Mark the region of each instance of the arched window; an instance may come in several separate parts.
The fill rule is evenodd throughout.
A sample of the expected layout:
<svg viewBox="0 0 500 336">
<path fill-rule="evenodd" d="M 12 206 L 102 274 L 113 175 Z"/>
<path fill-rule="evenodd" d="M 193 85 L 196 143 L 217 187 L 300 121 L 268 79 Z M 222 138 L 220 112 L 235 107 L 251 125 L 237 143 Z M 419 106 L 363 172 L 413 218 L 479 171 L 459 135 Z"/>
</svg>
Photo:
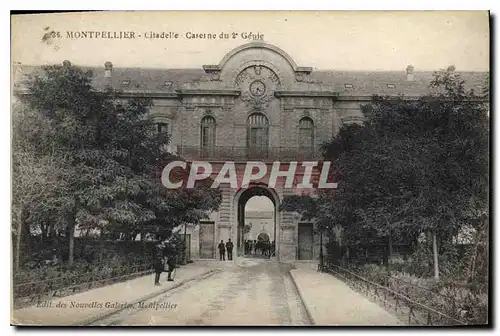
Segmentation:
<svg viewBox="0 0 500 336">
<path fill-rule="evenodd" d="M 249 155 L 255 156 L 256 158 L 267 155 L 268 143 L 269 145 L 268 136 L 268 130 L 269 122 L 267 118 L 264 114 L 258 113 L 253 113 L 248 117 L 247 122 L 247 142 L 249 151 Z"/>
<path fill-rule="evenodd" d="M 201 121 L 201 142 L 202 156 L 205 157 L 212 155 L 215 147 L 215 137 L 216 139 L 215 126 L 216 126 L 215 119 L 211 116 L 204 116 Z"/>
<path fill-rule="evenodd" d="M 309 148 L 310 149 L 314 148 L 314 124 L 311 118 L 307 117 L 303 117 L 299 122 L 299 147 L 305 149 Z"/>
</svg>

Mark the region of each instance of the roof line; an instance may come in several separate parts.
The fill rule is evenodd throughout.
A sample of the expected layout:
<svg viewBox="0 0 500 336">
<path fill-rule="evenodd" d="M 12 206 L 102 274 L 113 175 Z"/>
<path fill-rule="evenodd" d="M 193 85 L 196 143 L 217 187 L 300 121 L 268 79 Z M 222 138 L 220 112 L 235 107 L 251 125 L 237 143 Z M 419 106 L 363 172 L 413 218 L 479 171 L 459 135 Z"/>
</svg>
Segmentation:
<svg viewBox="0 0 500 336">
<path fill-rule="evenodd" d="M 383 70 L 381 69 L 352 69 L 330 68 L 317 68 L 313 67 L 311 72 L 340 72 L 363 73 L 406 73 L 405 69 L 398 70 L 392 69 Z M 179 71 L 194 70 L 203 72 L 203 66 L 197 67 L 175 67 L 177 68 L 160 67 L 127 66 L 113 66 L 113 69 L 142 69 L 146 70 Z M 24 67 L 29 67 L 40 68 L 44 66 L 49 66 L 58 64 L 59 63 L 37 64 L 17 64 L 13 61 L 13 66 Z M 457 69 L 455 73 L 470 73 L 485 74 L 490 72 L 490 70 L 461 70 Z M 90 65 L 83 65 L 73 64 L 81 68 L 100 69 L 104 70 L 104 66 Z M 431 73 L 442 70 L 440 69 L 423 69 L 415 71 L 415 74 L 422 73 Z"/>
<path fill-rule="evenodd" d="M 290 56 L 283 50 L 278 47 L 268 43 L 262 42 L 252 42 L 245 44 L 241 45 L 233 49 L 225 55 L 219 64 L 221 70 L 229 60 L 234 56 L 244 50 L 254 48 L 262 48 L 274 51 L 287 60 L 287 61 L 294 70 L 297 70 L 298 66 Z"/>
</svg>

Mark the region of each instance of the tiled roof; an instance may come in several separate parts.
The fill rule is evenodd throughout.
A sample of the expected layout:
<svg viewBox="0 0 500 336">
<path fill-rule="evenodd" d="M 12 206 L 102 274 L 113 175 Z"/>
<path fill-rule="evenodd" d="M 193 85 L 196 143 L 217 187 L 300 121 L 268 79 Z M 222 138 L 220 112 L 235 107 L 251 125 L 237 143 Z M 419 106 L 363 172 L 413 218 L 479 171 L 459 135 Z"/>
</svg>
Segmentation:
<svg viewBox="0 0 500 336">
<path fill-rule="evenodd" d="M 311 74 L 315 81 L 326 83 L 332 83 L 334 91 L 343 94 L 352 95 L 369 96 L 374 94 L 387 95 L 403 94 L 410 96 L 419 96 L 431 92 L 429 85 L 433 78 L 433 72 L 428 71 L 424 72 L 415 72 L 413 80 L 408 82 L 407 78 L 406 71 L 362 72 L 360 71 L 318 71 Z M 466 89 L 473 88 L 477 91 L 481 91 L 477 86 L 482 86 L 487 73 L 473 72 L 462 72 L 457 72 L 465 81 Z M 351 84 L 352 88 L 347 84 Z"/>
<path fill-rule="evenodd" d="M 374 94 L 387 95 L 395 95 L 402 94 L 410 96 L 419 96 L 430 92 L 429 85 L 433 77 L 433 72 L 420 72 L 416 69 L 413 81 L 408 81 L 406 77 L 406 71 L 352 71 L 316 70 L 311 73 L 309 81 L 317 83 L 322 83 L 331 87 L 333 91 L 343 95 L 360 96 L 370 96 Z M 186 84 L 209 80 L 203 69 L 163 69 L 141 68 L 114 68 L 113 70 L 113 86 L 124 91 L 155 92 L 168 92 L 180 88 Z M 466 83 L 466 88 L 473 88 L 477 93 L 481 91 L 488 73 L 484 72 L 461 72 L 457 70 Z M 98 89 L 104 88 L 107 80 L 104 76 L 104 67 L 98 68 L 81 67 L 85 70 L 91 70 L 94 76 L 94 86 Z M 17 79 L 27 76 L 33 76 L 42 72 L 41 67 L 23 66 L 17 68 Z"/>
</svg>

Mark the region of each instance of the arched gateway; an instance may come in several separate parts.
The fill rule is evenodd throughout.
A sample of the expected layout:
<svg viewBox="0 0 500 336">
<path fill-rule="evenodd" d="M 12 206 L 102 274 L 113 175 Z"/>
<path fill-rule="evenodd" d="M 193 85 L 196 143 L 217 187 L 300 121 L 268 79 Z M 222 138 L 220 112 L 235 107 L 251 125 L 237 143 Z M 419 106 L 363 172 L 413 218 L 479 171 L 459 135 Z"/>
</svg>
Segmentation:
<svg viewBox="0 0 500 336">
<path fill-rule="evenodd" d="M 277 222 L 279 221 L 278 210 L 280 200 L 278 195 L 274 189 L 269 188 L 264 184 L 255 184 L 240 190 L 234 195 L 233 209 L 237 209 L 237 255 L 241 257 L 244 253 L 244 236 L 245 214 L 245 206 L 249 199 L 255 196 L 264 196 L 270 199 L 274 206 L 273 216 L 274 224 L 273 235 L 276 240 L 279 236 L 277 233 Z M 276 255 L 279 259 L 279 252 L 277 248 Z M 275 244 L 279 246 L 277 239 Z"/>
<path fill-rule="evenodd" d="M 253 42 L 236 48 L 225 55 L 218 64 L 202 66 L 205 74 L 196 84 L 188 83 L 177 92 L 181 101 L 175 116 L 179 128 L 172 135 L 173 142 L 177 143 L 177 153 L 188 160 L 211 162 L 213 175 L 217 175 L 226 162 L 233 162 L 238 178 L 238 186 L 223 182 L 218 186 L 222 191 L 222 203 L 218 212 L 212 214 L 210 219 L 188 229 L 191 235 L 191 256 L 203 259 L 215 257 L 218 242 L 232 240 L 236 249 L 235 256 L 244 254 L 245 203 L 252 197 L 258 195 L 268 197 L 274 205 L 274 229 L 269 235 L 275 242 L 276 260 L 317 260 L 319 252 L 319 237 L 314 236 L 311 223 L 303 223 L 292 213 L 279 211 L 279 206 L 285 195 L 292 195 L 296 190 L 280 182 L 273 186 L 269 182 L 269 175 L 246 187 L 241 187 L 241 178 L 249 161 L 264 163 L 270 173 L 273 162 L 279 161 L 282 169 L 287 169 L 291 162 L 316 161 L 322 158 L 319 149 L 321 143 L 328 140 L 340 128 L 342 121 L 334 106 L 336 98 L 335 92 L 324 85 L 310 80 L 312 68 L 298 66 L 288 54 L 279 48 L 263 42 Z M 302 180 L 301 173 L 295 173 L 294 180 Z"/>
</svg>

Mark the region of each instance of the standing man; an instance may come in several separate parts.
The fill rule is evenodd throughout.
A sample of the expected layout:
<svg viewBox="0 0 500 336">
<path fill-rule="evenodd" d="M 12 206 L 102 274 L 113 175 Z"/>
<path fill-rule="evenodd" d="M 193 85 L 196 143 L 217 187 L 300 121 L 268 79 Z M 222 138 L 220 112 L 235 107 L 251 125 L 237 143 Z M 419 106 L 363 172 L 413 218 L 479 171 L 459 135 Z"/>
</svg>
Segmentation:
<svg viewBox="0 0 500 336">
<path fill-rule="evenodd" d="M 165 241 L 165 245 L 164 254 L 168 268 L 168 276 L 167 281 L 175 281 L 172 277 L 172 273 L 173 273 L 176 267 L 177 253 L 175 244 L 172 240 L 171 238 Z"/>
<path fill-rule="evenodd" d="M 228 241 L 226 244 L 226 248 L 228 256 L 228 260 L 232 260 L 232 253 L 234 245 L 233 244 L 231 241 L 230 237 Z"/>
<path fill-rule="evenodd" d="M 161 274 L 164 270 L 164 246 L 163 242 L 162 242 L 154 246 L 153 258 L 154 262 L 153 263 L 155 274 L 154 285 L 156 286 L 160 286 L 160 282 L 159 282 Z"/>
<path fill-rule="evenodd" d="M 218 246 L 220 257 L 220 261 L 225 261 L 225 246 L 223 241 L 222 239 Z"/>
</svg>

